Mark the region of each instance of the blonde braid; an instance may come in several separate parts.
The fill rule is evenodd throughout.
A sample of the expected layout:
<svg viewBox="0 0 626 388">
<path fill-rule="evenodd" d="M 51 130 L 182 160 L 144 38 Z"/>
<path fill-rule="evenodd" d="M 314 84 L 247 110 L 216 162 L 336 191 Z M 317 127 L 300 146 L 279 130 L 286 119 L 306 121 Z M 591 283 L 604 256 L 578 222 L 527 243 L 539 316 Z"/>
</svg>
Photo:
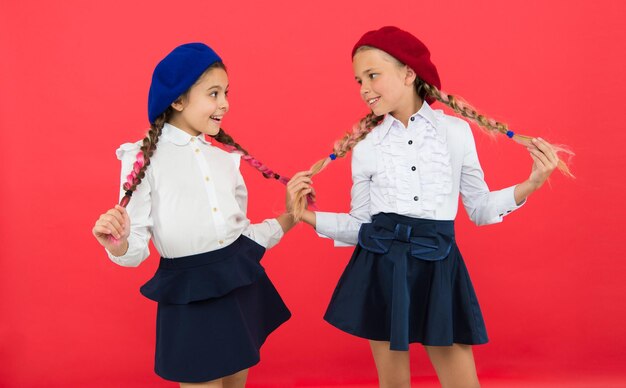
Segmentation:
<svg viewBox="0 0 626 388">
<path fill-rule="evenodd" d="M 477 112 L 475 108 L 466 101 L 460 97 L 448 94 L 421 80 L 417 80 L 416 85 L 420 82 L 427 95 L 446 105 L 459 115 L 472 121 L 479 125 L 479 127 L 489 134 L 500 133 L 505 135 L 520 144 L 527 146 L 532 146 L 532 137 L 516 133 L 510 130 L 507 124 L 502 123 Z M 574 176 L 570 171 L 566 163 L 559 157 L 557 168 L 565 175 L 573 178 Z M 567 154 L 571 157 L 575 154 L 566 147 L 561 145 L 552 145 L 556 153 L 563 153 Z"/>
<path fill-rule="evenodd" d="M 327 157 L 318 161 L 311 168 L 312 176 L 322 171 L 330 162 L 338 157 L 343 157 L 356 146 L 356 144 L 365 138 L 382 120 L 384 116 L 376 116 L 372 112 L 355 124 L 350 132 L 346 132 L 345 135 L 334 143 L 333 152 Z M 307 205 L 307 198 L 301 191 L 296 194 L 294 201 L 294 205 L 292 213 L 296 221 L 301 219 Z"/>
</svg>

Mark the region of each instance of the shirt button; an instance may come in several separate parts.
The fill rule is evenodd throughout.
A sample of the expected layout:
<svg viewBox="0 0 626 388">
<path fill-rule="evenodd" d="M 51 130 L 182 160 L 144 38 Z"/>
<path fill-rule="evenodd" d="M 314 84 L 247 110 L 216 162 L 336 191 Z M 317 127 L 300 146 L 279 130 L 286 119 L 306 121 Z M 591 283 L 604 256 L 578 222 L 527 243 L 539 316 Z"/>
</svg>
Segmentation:
<svg viewBox="0 0 626 388">
<path fill-rule="evenodd" d="M 224 243 L 224 241 L 223 240 L 219 240 L 218 242 L 220 245 Z"/>
<path fill-rule="evenodd" d="M 196 153 L 200 152 L 200 150 L 196 148 L 195 151 Z"/>
<path fill-rule="evenodd" d="M 213 212 L 217 212 L 218 209 L 215 207 L 211 210 L 213 210 Z"/>
<path fill-rule="evenodd" d="M 408 142 L 409 145 L 412 145 L 413 143 L 412 139 L 411 141 L 410 139 Z"/>
<path fill-rule="evenodd" d="M 411 117 L 410 120 L 413 121 L 415 120 L 415 117 Z"/>
<path fill-rule="evenodd" d="M 209 182 L 207 181 L 209 181 L 209 177 L 207 176 L 205 176 L 205 181 Z"/>
<path fill-rule="evenodd" d="M 412 171 L 416 171 L 416 167 L 414 166 L 412 166 L 411 169 Z"/>
<path fill-rule="evenodd" d="M 418 201 L 419 199 L 419 197 L 417 196 L 415 196 L 413 197 L 414 201 Z"/>
<path fill-rule="evenodd" d="M 194 140 L 196 139 L 192 137 L 190 140 L 192 142 L 196 141 Z"/>
</svg>

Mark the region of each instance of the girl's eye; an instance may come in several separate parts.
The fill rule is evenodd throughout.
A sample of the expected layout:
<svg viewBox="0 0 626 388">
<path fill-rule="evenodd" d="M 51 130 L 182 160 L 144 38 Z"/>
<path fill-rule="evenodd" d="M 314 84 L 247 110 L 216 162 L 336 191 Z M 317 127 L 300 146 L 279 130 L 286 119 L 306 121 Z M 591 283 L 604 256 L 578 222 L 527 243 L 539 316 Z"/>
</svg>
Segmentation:
<svg viewBox="0 0 626 388">
<path fill-rule="evenodd" d="M 212 97 L 217 97 L 217 93 L 218 95 L 217 91 L 213 91 L 215 92 L 211 92 L 210 95 Z"/>
<path fill-rule="evenodd" d="M 361 83 L 363 82 L 359 79 L 357 80 L 356 80 L 359 85 L 363 84 Z"/>
<path fill-rule="evenodd" d="M 369 78 L 372 79 L 373 79 L 379 75 L 376 73 L 371 73 L 370 75 L 369 73 Z"/>
</svg>

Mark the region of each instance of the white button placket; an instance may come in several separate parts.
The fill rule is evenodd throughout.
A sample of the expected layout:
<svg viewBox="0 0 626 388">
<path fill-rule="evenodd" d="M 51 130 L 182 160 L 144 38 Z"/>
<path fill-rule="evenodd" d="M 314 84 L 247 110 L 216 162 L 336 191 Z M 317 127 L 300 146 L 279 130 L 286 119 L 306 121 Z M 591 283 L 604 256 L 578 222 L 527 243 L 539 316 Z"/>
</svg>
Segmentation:
<svg viewBox="0 0 626 388">
<path fill-rule="evenodd" d="M 202 175 L 203 184 L 211 207 L 211 215 L 213 219 L 217 235 L 216 237 L 219 245 L 223 245 L 226 237 L 226 223 L 223 214 L 220 210 L 220 206 L 215 189 L 214 179 L 212 179 L 211 169 L 204 156 L 200 147 L 201 142 L 195 138 L 191 138 L 191 146 Z"/>
<path fill-rule="evenodd" d="M 424 141 L 419 137 L 424 135 L 419 132 L 418 125 L 415 121 L 416 117 L 411 117 L 411 120 L 406 131 L 406 142 L 408 145 L 409 139 L 417 139 L 418 141 L 416 145 L 411 145 L 407 146 L 407 155 L 410 162 L 411 170 L 411 198 L 409 198 L 410 202 L 415 213 L 419 213 L 422 208 L 421 201 L 422 190 L 420 176 L 419 149 L 420 140 Z"/>
</svg>

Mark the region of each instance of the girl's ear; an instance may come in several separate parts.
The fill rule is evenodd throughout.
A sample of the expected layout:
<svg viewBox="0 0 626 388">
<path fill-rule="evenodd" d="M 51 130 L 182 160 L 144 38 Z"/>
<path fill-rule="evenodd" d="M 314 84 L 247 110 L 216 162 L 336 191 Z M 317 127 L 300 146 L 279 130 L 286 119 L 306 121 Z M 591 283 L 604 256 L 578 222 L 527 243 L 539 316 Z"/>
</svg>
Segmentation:
<svg viewBox="0 0 626 388">
<path fill-rule="evenodd" d="M 417 76 L 413 69 L 408 66 L 405 66 L 406 70 L 405 79 L 405 85 L 413 85 L 417 77 Z"/>
<path fill-rule="evenodd" d="M 183 98 L 181 97 L 180 96 L 177 100 L 172 103 L 171 102 L 171 107 L 176 111 L 181 113 L 184 108 Z"/>
</svg>

